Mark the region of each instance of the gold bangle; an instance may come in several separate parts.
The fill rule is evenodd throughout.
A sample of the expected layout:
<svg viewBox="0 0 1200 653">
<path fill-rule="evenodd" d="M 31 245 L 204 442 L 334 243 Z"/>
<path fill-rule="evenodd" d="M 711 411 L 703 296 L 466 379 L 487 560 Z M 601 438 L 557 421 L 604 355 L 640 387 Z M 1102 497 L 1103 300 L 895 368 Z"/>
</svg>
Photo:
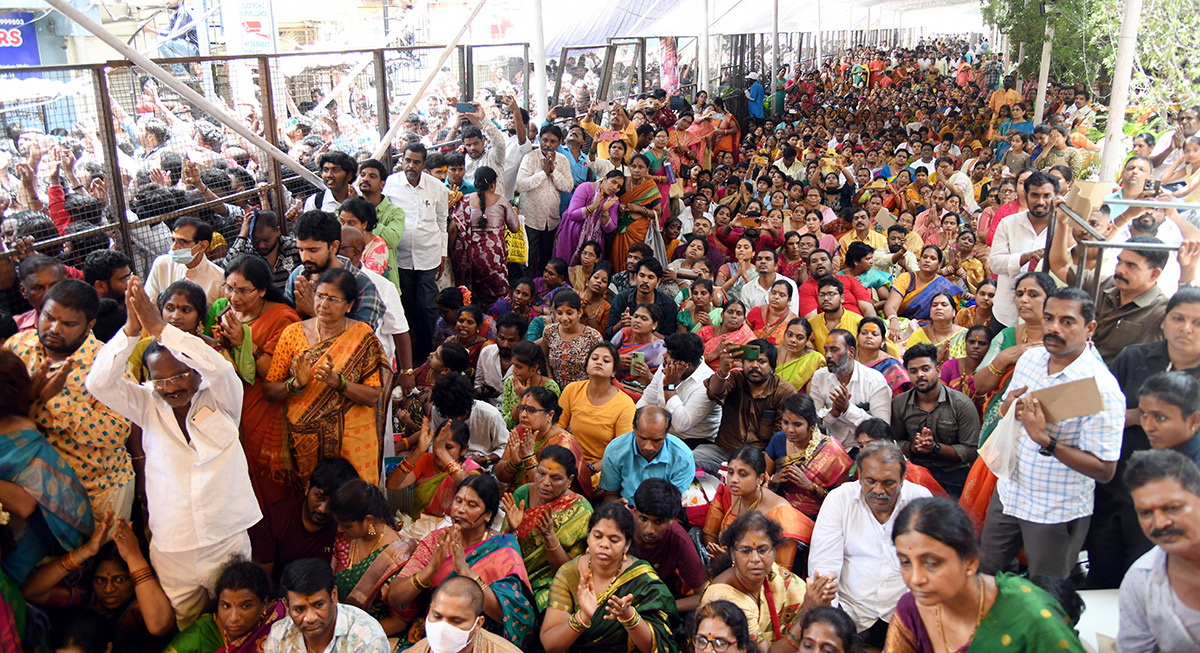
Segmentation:
<svg viewBox="0 0 1200 653">
<path fill-rule="evenodd" d="M 548 546 L 549 541 L 547 540 L 545 541 L 546 545 L 546 550 L 547 552 L 561 549 L 562 547 L 560 542 L 558 542 L 556 537 L 556 546 L 552 547 Z"/>
<path fill-rule="evenodd" d="M 622 620 L 618 619 L 619 623 L 627 630 L 631 630 L 637 627 L 641 623 L 641 619 L 640 615 L 635 610 L 634 616 L 628 620 Z"/>
<path fill-rule="evenodd" d="M 419 591 L 423 591 L 429 589 L 431 585 L 427 584 L 420 580 L 417 574 L 410 577 L 411 581 L 415 588 Z"/>
<path fill-rule="evenodd" d="M 989 363 L 987 367 L 988 370 L 998 377 L 1003 376 L 1003 371 L 997 368 L 993 363 Z"/>
</svg>

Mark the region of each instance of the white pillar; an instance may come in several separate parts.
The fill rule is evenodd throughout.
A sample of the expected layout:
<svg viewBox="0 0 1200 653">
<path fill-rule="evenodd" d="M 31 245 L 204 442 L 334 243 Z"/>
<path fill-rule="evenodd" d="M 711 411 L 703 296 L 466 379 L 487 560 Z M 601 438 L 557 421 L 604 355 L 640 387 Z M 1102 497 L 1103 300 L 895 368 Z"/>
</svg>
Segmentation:
<svg viewBox="0 0 1200 653">
<path fill-rule="evenodd" d="M 771 83 L 772 93 L 772 113 L 777 116 L 781 116 L 783 112 L 781 106 L 776 106 L 779 87 L 780 55 L 779 30 L 779 0 L 773 0 L 773 12 L 772 43 L 773 51 L 772 60 L 773 64 L 771 70 L 772 79 Z"/>
<path fill-rule="evenodd" d="M 1112 84 L 1110 104 L 1099 175 L 1100 180 L 1113 179 L 1123 153 L 1123 128 L 1137 35 L 1140 24 L 1140 16 L 1143 4 L 1142 0 L 1125 0 L 1125 5 Z"/>
<path fill-rule="evenodd" d="M 822 67 L 822 37 L 821 4 L 821 0 L 816 0 L 816 47 L 815 51 L 816 57 L 815 66 L 819 71 Z"/>
<path fill-rule="evenodd" d="M 710 73 L 709 69 L 710 63 L 710 30 L 709 7 L 709 0 L 699 0 L 701 5 L 702 23 L 700 39 L 699 56 L 700 60 L 699 65 L 699 77 L 697 90 L 704 90 L 707 92 L 710 79 Z"/>
<path fill-rule="evenodd" d="M 1034 117 L 1032 119 L 1035 125 L 1042 123 L 1046 101 L 1046 93 L 1048 85 L 1048 78 L 1052 52 L 1052 44 L 1054 36 L 1054 29 L 1047 16 L 1047 23 L 1043 45 L 1037 91 Z"/>
<path fill-rule="evenodd" d="M 542 5 L 542 0 L 529 0 L 530 4 L 532 24 L 530 30 L 531 59 L 534 65 L 534 72 L 527 75 L 531 84 L 533 107 L 529 107 L 540 120 L 545 120 L 549 112 L 547 87 L 545 46 Z"/>
</svg>

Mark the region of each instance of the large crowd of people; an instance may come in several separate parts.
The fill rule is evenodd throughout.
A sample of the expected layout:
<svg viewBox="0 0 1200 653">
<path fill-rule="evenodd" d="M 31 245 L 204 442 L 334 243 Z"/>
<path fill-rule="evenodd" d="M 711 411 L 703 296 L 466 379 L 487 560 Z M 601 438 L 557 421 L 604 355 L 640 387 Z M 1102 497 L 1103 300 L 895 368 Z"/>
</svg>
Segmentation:
<svg viewBox="0 0 1200 653">
<path fill-rule="evenodd" d="M 95 134 L 84 124 L 66 135 L 14 130 L 3 147 L 0 302 L 0 651 L 227 653 L 329 651 L 830 652 L 1079 651 L 1080 589 L 1120 589 L 1119 651 L 1187 651 L 1200 647 L 1200 289 L 1200 223 L 1191 211 L 1110 204 L 1109 200 L 1193 198 L 1200 183 L 1200 106 L 1180 109 L 1168 134 L 1139 134 L 1111 192 L 1087 217 L 1090 228 L 1120 247 L 1099 258 L 1087 231 L 1060 209 L 1074 180 L 1093 174 L 1098 162 L 1090 88 L 1052 83 L 1044 116 L 1034 116 L 1034 91 L 987 42 L 944 37 L 907 47 L 857 47 L 810 71 L 779 70 L 779 93 L 752 71 L 736 97 L 655 91 L 620 102 L 595 100 L 598 59 L 562 61 L 567 103 L 535 122 L 503 79 L 460 114 L 453 89 L 438 89 L 410 119 L 387 164 L 370 158 L 365 99 L 341 108 L 288 101 L 290 117 L 271 138 L 325 182 L 322 190 L 292 178 L 278 197 L 263 185 L 265 162 L 230 130 L 147 87 L 134 116 L 118 110 L 122 169 L 106 175 Z M 45 243 L 114 221 L 107 197 L 111 183 L 126 185 L 130 243 L 91 234 L 63 246 Z"/>
</svg>

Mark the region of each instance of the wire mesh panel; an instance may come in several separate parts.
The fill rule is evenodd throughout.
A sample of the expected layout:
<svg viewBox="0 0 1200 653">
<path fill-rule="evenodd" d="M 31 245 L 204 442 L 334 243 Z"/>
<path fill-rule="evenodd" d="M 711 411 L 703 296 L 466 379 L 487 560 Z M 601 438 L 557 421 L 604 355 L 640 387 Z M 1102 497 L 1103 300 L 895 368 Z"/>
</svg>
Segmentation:
<svg viewBox="0 0 1200 653">
<path fill-rule="evenodd" d="M 515 97 L 520 105 L 525 106 L 528 89 L 528 68 L 525 44 L 500 44 L 498 45 L 477 45 L 467 46 L 470 50 L 471 73 L 467 78 L 473 81 L 472 93 L 475 100 L 485 102 L 498 95 Z"/>
<path fill-rule="evenodd" d="M 608 46 L 598 45 L 564 48 L 560 57 L 551 59 L 549 63 L 553 72 L 553 88 L 551 105 L 575 106 L 578 112 L 585 112 L 592 101 L 599 99 L 600 77 Z"/>
<path fill-rule="evenodd" d="M 454 102 L 469 100 L 462 74 L 463 63 L 460 49 L 455 49 L 442 66 L 408 117 L 393 142 L 393 148 L 402 149 L 407 142 L 424 139 L 431 143 L 443 142 L 449 133 L 448 129 L 453 119 Z M 384 51 L 385 80 L 389 110 L 389 124 L 395 124 L 401 111 L 410 102 L 436 62 L 442 48 L 389 49 Z"/>
<path fill-rule="evenodd" d="M 644 86 L 644 81 L 639 76 L 641 72 L 641 40 L 619 41 L 614 40 L 611 46 L 611 62 L 608 69 L 603 72 L 608 76 L 607 92 L 602 99 L 609 100 L 624 101 L 637 95 Z"/>
</svg>

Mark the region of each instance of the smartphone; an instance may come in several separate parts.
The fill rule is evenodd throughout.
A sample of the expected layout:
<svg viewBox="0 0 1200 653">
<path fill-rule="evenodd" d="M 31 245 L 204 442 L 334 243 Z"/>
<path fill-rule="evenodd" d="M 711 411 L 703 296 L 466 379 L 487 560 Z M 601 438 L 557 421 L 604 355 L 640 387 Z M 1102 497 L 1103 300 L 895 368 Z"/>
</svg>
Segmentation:
<svg viewBox="0 0 1200 653">
<path fill-rule="evenodd" d="M 608 101 L 601 104 L 602 111 L 610 112 L 614 109 L 614 101 Z"/>
<path fill-rule="evenodd" d="M 558 118 L 574 118 L 576 115 L 576 108 L 572 106 L 573 107 L 568 107 L 564 106 L 559 108 L 556 113 Z"/>
<path fill-rule="evenodd" d="M 1148 180 L 1145 185 L 1145 189 L 1153 195 L 1157 195 L 1161 193 L 1162 184 L 1161 180 Z"/>
<path fill-rule="evenodd" d="M 463 114 L 474 113 L 475 107 L 472 103 L 466 102 L 456 102 L 456 112 Z"/>
<path fill-rule="evenodd" d="M 748 345 L 741 345 L 733 348 L 733 354 L 735 358 L 743 360 L 757 360 L 760 355 L 760 347 L 757 345 Z"/>
<path fill-rule="evenodd" d="M 645 356 L 644 352 L 636 352 L 632 354 L 631 367 L 632 371 L 633 366 L 638 363 L 645 364 Z"/>
</svg>

